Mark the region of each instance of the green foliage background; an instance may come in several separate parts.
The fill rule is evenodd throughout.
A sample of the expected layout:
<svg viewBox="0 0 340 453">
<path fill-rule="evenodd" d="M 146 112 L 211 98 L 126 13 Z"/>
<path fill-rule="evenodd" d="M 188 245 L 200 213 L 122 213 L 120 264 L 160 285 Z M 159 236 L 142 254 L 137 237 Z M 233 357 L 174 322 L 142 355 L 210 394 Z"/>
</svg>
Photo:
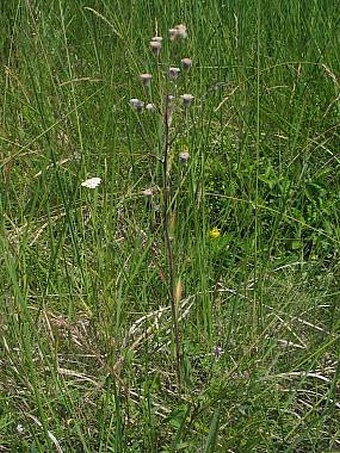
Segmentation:
<svg viewBox="0 0 340 453">
<path fill-rule="evenodd" d="M 0 251 L 0 441 L 1 451 L 84 451 L 88 452 L 253 451 L 328 451 L 339 448 L 339 273 L 340 213 L 339 140 L 340 9 L 337 1 L 171 1 L 67 1 L 11 0 L 0 4 L 0 144 L 1 194 Z M 167 280 L 167 263 L 160 223 L 161 171 L 158 157 L 163 145 L 158 121 L 148 115 L 135 116 L 128 99 L 145 96 L 137 75 L 150 70 L 154 74 L 153 95 L 160 102 L 165 85 L 162 73 L 183 56 L 194 59 L 190 74 L 180 79 L 179 88 L 195 94 L 195 103 L 186 118 L 179 112 L 174 115 L 171 169 L 174 216 L 173 229 L 182 355 L 183 388 L 180 393 L 175 379 L 173 339 Z M 180 22 L 188 27 L 188 39 L 179 44 L 169 43 L 167 30 Z M 153 35 L 164 36 L 160 70 L 148 47 Z M 104 183 L 94 191 L 86 191 L 79 184 L 90 176 L 100 176 Z M 189 165 L 183 169 L 176 160 L 183 148 L 190 151 Z M 157 188 L 150 208 L 142 193 L 147 187 Z M 213 226 L 222 232 L 219 238 L 208 237 Z"/>
</svg>

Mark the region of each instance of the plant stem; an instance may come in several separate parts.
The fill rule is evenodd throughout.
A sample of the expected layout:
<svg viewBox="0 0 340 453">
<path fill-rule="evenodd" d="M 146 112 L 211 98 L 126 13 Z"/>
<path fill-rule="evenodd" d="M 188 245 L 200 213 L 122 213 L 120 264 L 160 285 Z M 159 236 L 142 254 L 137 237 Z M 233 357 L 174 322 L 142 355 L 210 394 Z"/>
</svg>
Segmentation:
<svg viewBox="0 0 340 453">
<path fill-rule="evenodd" d="M 179 390 L 180 392 L 181 384 L 181 370 L 180 343 L 178 322 L 176 306 L 175 287 L 175 274 L 172 241 L 170 236 L 169 207 L 169 201 L 168 162 L 170 146 L 170 134 L 169 132 L 171 120 L 171 106 L 169 106 L 169 100 L 167 95 L 165 98 L 164 123 L 164 144 L 163 167 L 163 223 L 165 243 L 167 253 L 168 267 L 168 273 L 170 292 L 170 298 L 172 317 L 173 327 L 175 339 L 176 371 Z"/>
</svg>

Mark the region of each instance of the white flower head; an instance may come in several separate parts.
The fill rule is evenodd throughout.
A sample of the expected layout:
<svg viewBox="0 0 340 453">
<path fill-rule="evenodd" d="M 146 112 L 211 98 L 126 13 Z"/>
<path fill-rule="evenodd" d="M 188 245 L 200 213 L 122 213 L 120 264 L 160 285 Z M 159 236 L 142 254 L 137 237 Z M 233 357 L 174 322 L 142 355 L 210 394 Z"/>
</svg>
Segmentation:
<svg viewBox="0 0 340 453">
<path fill-rule="evenodd" d="M 214 355 L 216 360 L 220 359 L 223 354 L 224 354 L 224 350 L 220 346 L 216 345 L 213 348 L 213 355 Z"/>
<path fill-rule="evenodd" d="M 81 186 L 91 189 L 94 189 L 100 185 L 102 180 L 100 177 L 94 177 L 89 179 L 88 179 L 81 183 Z"/>
<path fill-rule="evenodd" d="M 25 431 L 25 430 L 22 424 L 18 423 L 20 424 L 17 424 L 16 429 L 19 434 L 23 434 Z"/>
</svg>

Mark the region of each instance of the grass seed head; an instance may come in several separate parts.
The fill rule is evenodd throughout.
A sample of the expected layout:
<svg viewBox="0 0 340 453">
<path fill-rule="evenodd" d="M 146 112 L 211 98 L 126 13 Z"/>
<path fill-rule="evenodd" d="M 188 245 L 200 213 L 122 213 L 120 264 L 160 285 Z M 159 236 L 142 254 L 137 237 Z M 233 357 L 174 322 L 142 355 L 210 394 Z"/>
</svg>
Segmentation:
<svg viewBox="0 0 340 453">
<path fill-rule="evenodd" d="M 175 303 L 178 304 L 181 300 L 182 299 L 183 287 L 181 280 L 180 276 L 176 284 L 175 289 Z"/>
</svg>

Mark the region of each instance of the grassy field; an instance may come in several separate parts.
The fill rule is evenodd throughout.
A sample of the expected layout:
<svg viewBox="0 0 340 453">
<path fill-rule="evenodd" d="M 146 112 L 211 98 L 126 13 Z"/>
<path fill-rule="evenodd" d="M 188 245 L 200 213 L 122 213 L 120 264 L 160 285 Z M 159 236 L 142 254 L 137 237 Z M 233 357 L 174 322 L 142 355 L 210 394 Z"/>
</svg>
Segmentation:
<svg viewBox="0 0 340 453">
<path fill-rule="evenodd" d="M 0 3 L 1 118 L 0 123 L 0 297 L 0 451 L 26 452 L 321 452 L 340 451 L 340 264 L 340 4 L 334 0 L 181 1 L 65 0 L 7 0 Z M 149 47 L 153 36 L 162 36 L 160 56 Z M 102 179 L 93 189 L 81 184 L 94 177 Z M 193 94 L 193 103 L 185 107 L 182 94 Z M 144 87 L 139 74 L 150 73 L 153 77 Z M 184 69 L 182 58 L 191 58 L 192 67 Z M 154 104 L 146 109 L 131 98 Z"/>
</svg>

